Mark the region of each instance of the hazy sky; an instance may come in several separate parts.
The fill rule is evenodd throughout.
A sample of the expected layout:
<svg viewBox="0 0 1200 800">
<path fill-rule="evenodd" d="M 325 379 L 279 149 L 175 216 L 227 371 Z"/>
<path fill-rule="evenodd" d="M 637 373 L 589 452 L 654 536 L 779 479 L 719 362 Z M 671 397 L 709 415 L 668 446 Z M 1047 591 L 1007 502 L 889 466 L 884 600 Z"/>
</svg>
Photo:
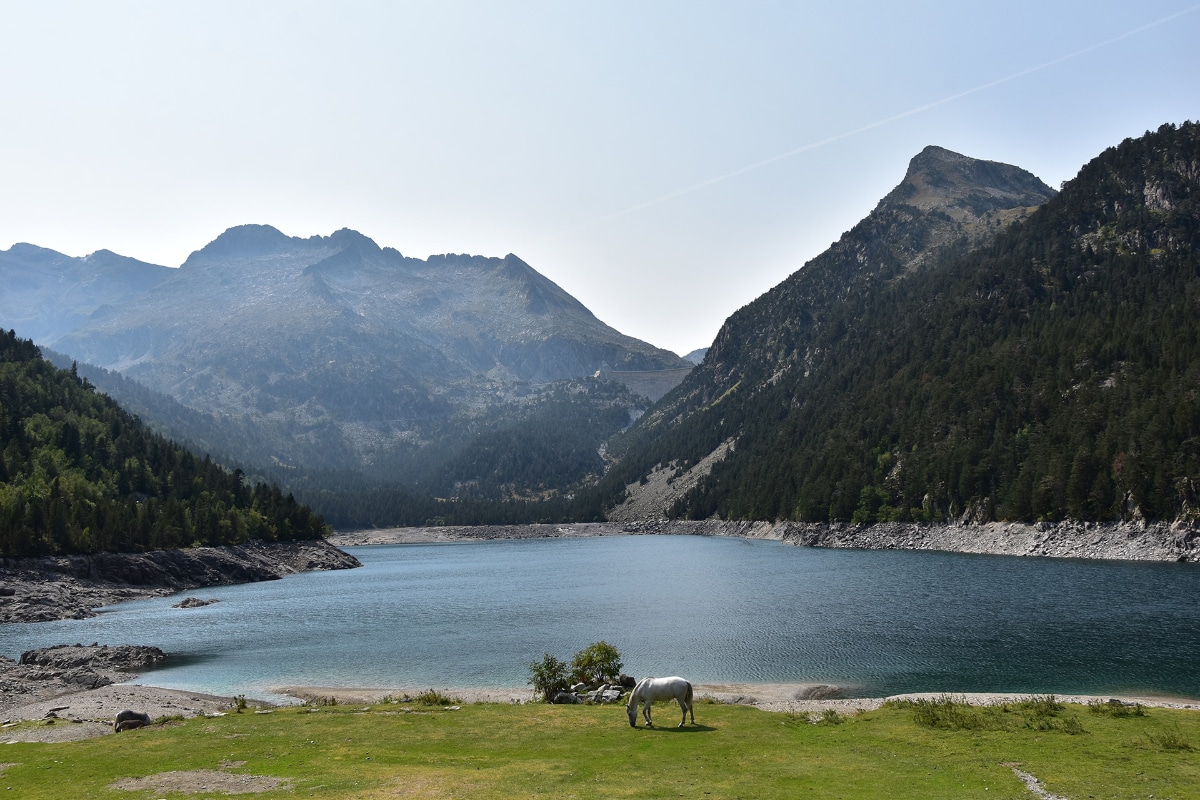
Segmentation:
<svg viewBox="0 0 1200 800">
<path fill-rule="evenodd" d="M 263 222 L 300 237 L 351 227 L 412 257 L 448 252 L 520 256 L 621 331 L 681 353 L 709 344 L 726 317 L 817 255 L 866 214 L 903 176 L 909 159 L 928 144 L 1024 167 L 1056 187 L 1103 149 L 1162 124 L 1200 117 L 1200 5 L 1188 0 L 1064 0 L 843 2 L 346 2 L 52 2 L 0 2 L 0 249 L 25 241 L 80 257 L 101 248 L 173 267 L 232 225 Z"/>
</svg>

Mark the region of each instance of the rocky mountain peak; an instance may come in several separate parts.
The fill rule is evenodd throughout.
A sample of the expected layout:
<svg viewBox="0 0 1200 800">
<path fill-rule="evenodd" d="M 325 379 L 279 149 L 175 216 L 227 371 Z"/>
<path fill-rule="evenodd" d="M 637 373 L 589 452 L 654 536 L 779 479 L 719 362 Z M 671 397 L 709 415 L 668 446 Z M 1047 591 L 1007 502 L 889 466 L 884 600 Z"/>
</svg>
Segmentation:
<svg viewBox="0 0 1200 800">
<path fill-rule="evenodd" d="M 27 243 L 15 243 L 6 251 L 0 251 L 0 257 L 16 262 L 34 265 L 41 265 L 67 262 L 69 258 L 54 250 Z"/>
<path fill-rule="evenodd" d="M 229 228 L 202 249 L 191 254 L 183 267 L 200 260 L 206 261 L 235 258 L 252 258 L 272 254 L 284 248 L 291 242 L 291 238 L 269 225 L 247 224 Z"/>
<path fill-rule="evenodd" d="M 332 244 L 349 248 L 353 248 L 362 252 L 373 253 L 380 253 L 380 248 L 376 242 L 369 237 L 359 232 L 349 228 L 343 228 L 330 235 L 329 240 Z"/>
<path fill-rule="evenodd" d="M 911 159 L 904 180 L 881 202 L 880 207 L 901 204 L 913 206 L 923 211 L 941 210 L 956 218 L 964 216 L 979 217 L 989 212 L 1008 208 L 1037 206 L 1054 196 L 1056 192 L 1031 173 L 1016 166 L 973 158 L 931 144 Z"/>
</svg>

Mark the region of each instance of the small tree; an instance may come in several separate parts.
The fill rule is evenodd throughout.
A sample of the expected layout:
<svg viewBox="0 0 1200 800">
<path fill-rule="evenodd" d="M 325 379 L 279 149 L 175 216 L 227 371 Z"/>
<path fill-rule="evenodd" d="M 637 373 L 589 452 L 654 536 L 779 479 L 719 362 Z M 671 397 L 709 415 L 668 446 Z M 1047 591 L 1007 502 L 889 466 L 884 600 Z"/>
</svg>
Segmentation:
<svg viewBox="0 0 1200 800">
<path fill-rule="evenodd" d="M 571 662 L 571 680 L 593 685 L 604 682 L 614 683 L 622 669 L 623 665 L 620 654 L 614 646 L 604 641 L 599 641 L 576 653 Z"/>
<path fill-rule="evenodd" d="M 567 690 L 568 665 L 550 653 L 545 653 L 540 661 L 532 661 L 529 667 L 530 675 L 528 682 L 534 687 L 535 693 L 548 703 L 555 694 Z"/>
</svg>

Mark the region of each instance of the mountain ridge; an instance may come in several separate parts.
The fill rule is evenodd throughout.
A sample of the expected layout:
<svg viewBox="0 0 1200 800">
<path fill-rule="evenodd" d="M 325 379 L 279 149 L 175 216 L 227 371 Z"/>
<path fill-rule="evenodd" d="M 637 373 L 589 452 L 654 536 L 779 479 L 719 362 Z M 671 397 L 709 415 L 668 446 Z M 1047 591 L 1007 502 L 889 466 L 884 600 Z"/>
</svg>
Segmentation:
<svg viewBox="0 0 1200 800">
<path fill-rule="evenodd" d="M 579 408 L 572 412 L 550 395 L 556 381 L 590 381 L 605 363 L 627 369 L 681 373 L 692 366 L 672 353 L 624 335 L 601 322 L 585 306 L 513 253 L 502 258 L 444 253 L 417 260 L 347 227 L 326 236 L 290 237 L 270 225 L 242 225 L 223 232 L 132 303 L 114 302 L 46 344 L 74 359 L 125 375 L 230 425 L 231 432 L 252 423 L 272 430 L 277 446 L 265 454 L 239 450 L 227 454 L 244 464 L 269 463 L 374 470 L 418 480 L 470 442 L 471 430 L 490 429 L 542 407 L 561 413 L 602 414 L 610 427 L 587 445 L 594 473 L 603 467 L 596 452 L 603 439 L 649 405 L 649 400 L 579 384 Z M 486 475 L 447 476 L 448 488 L 486 482 Z M 178 430 L 175 434 L 195 442 L 215 434 L 210 423 L 202 431 Z M 580 458 L 566 454 L 567 472 L 579 480 Z M 608 413 L 613 402 L 624 408 L 618 418 Z M 228 448 L 237 444 L 233 435 L 219 438 Z M 591 423 L 581 422 L 581 430 L 595 431 Z"/>
<path fill-rule="evenodd" d="M 1188 520 L 1197 518 L 1196 478 L 1200 473 L 1200 368 L 1195 307 L 1200 291 L 1200 125 L 1184 122 L 1123 142 L 1087 163 L 1061 193 L 981 247 L 943 249 L 911 273 L 893 259 L 889 281 L 841 295 L 797 335 L 768 311 L 790 310 L 792 320 L 807 313 L 805 306 L 780 304 L 781 292 L 744 310 L 740 329 L 732 317 L 707 358 L 629 437 L 630 464 L 612 471 L 629 486 L 663 472 L 681 478 L 723 442 L 730 450 L 689 492 L 664 499 L 669 515 L 703 518 L 869 522 L 1096 520 Z M 840 242 L 862 247 L 854 232 L 872 228 L 860 224 Z"/>
<path fill-rule="evenodd" d="M 876 205 L 875 209 L 823 252 L 748 305 L 733 313 L 725 322 L 698 368 L 638 426 L 643 429 L 686 415 L 723 396 L 751 372 L 790 369 L 799 362 L 809 371 L 819 355 L 808 346 L 825 315 L 853 293 L 863 293 L 912 273 L 940 252 L 963 252 L 987 240 L 1056 193 L 1029 172 L 1013 166 L 975 160 L 932 145 L 912 159 L 903 180 Z M 973 182 L 972 174 L 1000 175 L 1003 191 L 984 193 Z M 937 180 L 937 193 L 929 190 L 928 171 L 939 163 L 946 167 Z M 909 204 L 910 197 L 923 196 L 923 209 Z M 1014 192 L 1012 186 L 1024 186 L 1023 192 Z M 931 201 L 934 195 L 943 198 L 938 204 Z M 964 206 L 963 197 L 973 200 Z"/>
</svg>

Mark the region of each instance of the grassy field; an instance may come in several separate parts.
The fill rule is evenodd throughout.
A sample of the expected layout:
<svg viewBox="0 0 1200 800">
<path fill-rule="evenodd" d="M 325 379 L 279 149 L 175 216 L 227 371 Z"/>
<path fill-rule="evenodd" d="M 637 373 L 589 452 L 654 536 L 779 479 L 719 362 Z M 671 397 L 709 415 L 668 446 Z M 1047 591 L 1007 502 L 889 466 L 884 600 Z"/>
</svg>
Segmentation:
<svg viewBox="0 0 1200 800">
<path fill-rule="evenodd" d="M 1065 798 L 1200 798 L 1200 713 L 1152 708 L 1140 713 L 1106 707 L 1060 706 L 1041 697 L 1039 701 L 983 711 L 948 702 L 888 707 L 859 715 L 814 717 L 769 713 L 742 706 L 700 704 L 695 726 L 630 729 L 622 707 L 477 704 L 456 709 L 397 703 L 352 707 L 290 708 L 165 723 L 121 734 L 66 744 L 9 744 L 0 751 L 0 798 L 144 798 L 225 796 L 228 791 L 256 791 L 253 797 L 382 798 L 462 797 L 647 798 L 1034 798 L 1012 767 L 1037 777 L 1046 791 Z M 663 706 L 655 715 L 660 724 L 677 722 L 676 709 Z"/>
</svg>

